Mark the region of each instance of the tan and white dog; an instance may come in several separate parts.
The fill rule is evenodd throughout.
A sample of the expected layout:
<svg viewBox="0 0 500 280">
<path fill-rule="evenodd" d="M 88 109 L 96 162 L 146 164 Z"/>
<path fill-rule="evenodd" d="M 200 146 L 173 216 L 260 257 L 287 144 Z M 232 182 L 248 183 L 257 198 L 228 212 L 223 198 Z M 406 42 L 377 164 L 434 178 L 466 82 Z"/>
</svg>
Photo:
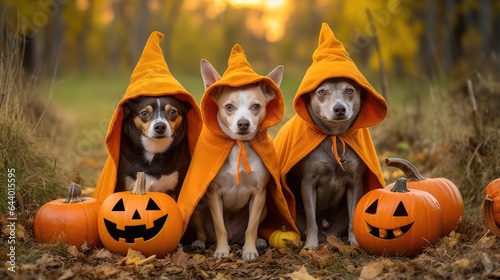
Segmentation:
<svg viewBox="0 0 500 280">
<path fill-rule="evenodd" d="M 227 136 L 236 142 L 233 146 L 226 160 L 207 188 L 204 198 L 193 213 L 191 223 L 196 232 L 197 240 L 191 244 L 193 248 L 203 250 L 208 240 L 215 239 L 216 247 L 213 257 L 218 258 L 229 256 L 230 244 L 244 242 L 242 258 L 246 260 L 255 260 L 259 255 L 257 249 L 264 249 L 267 245 L 263 239 L 258 239 L 258 228 L 260 223 L 266 215 L 266 186 L 270 178 L 270 174 L 262 160 L 249 143 L 257 135 L 260 125 L 266 117 L 266 106 L 275 96 L 274 89 L 268 86 L 264 81 L 254 84 L 250 84 L 237 87 L 224 86 L 210 96 L 217 105 L 217 121 L 220 128 Z M 201 61 L 201 73 L 206 89 L 222 78 L 212 65 L 206 60 Z M 272 79 L 279 87 L 283 76 L 283 66 L 278 66 L 266 76 Z M 246 152 L 246 161 L 241 159 L 242 150 Z M 202 211 L 207 205 L 211 215 L 205 215 L 206 211 Z"/>
</svg>

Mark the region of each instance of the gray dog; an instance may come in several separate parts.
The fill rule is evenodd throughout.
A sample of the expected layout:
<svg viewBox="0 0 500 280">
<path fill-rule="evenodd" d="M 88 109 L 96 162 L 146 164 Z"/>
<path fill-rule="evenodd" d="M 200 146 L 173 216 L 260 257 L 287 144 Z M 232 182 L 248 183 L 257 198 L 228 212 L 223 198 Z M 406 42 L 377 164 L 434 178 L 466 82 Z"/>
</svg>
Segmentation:
<svg viewBox="0 0 500 280">
<path fill-rule="evenodd" d="M 297 202 L 297 225 L 302 235 L 306 237 L 305 248 L 316 248 L 319 242 L 325 242 L 325 235 L 342 235 L 347 233 L 350 244 L 357 244 L 352 228 L 352 220 L 356 204 L 363 194 L 363 174 L 366 169 L 366 165 L 350 147 L 336 138 L 339 155 L 337 159 L 332 153 L 332 137 L 327 137 L 315 149 L 297 163 L 290 171 L 287 176 L 287 181 L 300 182 L 300 188 L 291 188 Z M 309 114 L 318 128 L 328 135 L 339 135 L 345 133 L 355 121 L 361 109 L 362 96 L 360 87 L 351 80 L 342 78 L 324 80 L 315 90 L 302 96 L 305 100 Z"/>
</svg>

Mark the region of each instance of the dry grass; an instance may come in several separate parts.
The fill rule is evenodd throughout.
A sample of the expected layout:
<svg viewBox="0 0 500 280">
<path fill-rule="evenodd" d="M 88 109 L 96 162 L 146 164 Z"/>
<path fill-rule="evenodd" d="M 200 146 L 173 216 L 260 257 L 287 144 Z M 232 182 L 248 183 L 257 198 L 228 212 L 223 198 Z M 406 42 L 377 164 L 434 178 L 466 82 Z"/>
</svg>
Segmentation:
<svg viewBox="0 0 500 280">
<path fill-rule="evenodd" d="M 66 189 L 67 177 L 62 168 L 57 163 L 57 143 L 54 143 L 56 131 L 52 128 L 63 125 L 43 99 L 41 94 L 37 90 L 37 82 L 23 73 L 21 66 L 19 47 L 21 43 L 17 37 L 11 33 L 2 34 L 2 38 L 7 38 L 5 48 L 0 58 L 0 158 L 1 182 L 7 182 L 7 169 L 15 169 L 16 181 L 16 214 L 21 215 L 31 213 L 44 203 L 64 194 Z M 0 210 L 5 213 L 7 206 L 7 188 L 0 188 Z"/>
<path fill-rule="evenodd" d="M 500 113 L 498 109 L 500 105 L 500 78 L 487 73 L 476 73 L 470 79 L 472 86 L 472 92 L 467 87 L 467 80 L 462 81 L 457 87 L 456 83 L 449 85 L 432 85 L 420 87 L 408 88 L 406 93 L 397 93 L 401 95 L 406 95 L 406 99 L 389 102 L 390 111 L 387 119 L 380 125 L 372 129 L 372 135 L 381 158 L 388 156 L 403 157 L 413 162 L 424 176 L 430 178 L 444 177 L 454 182 L 460 190 L 465 203 L 466 214 L 476 219 L 481 219 L 481 208 L 484 197 L 484 190 L 489 182 L 496 178 L 500 177 Z M 387 172 L 386 181 L 393 182 L 400 173 L 391 174 L 394 169 L 382 166 Z M 470 96 L 475 96 L 477 106 L 474 112 Z"/>
</svg>

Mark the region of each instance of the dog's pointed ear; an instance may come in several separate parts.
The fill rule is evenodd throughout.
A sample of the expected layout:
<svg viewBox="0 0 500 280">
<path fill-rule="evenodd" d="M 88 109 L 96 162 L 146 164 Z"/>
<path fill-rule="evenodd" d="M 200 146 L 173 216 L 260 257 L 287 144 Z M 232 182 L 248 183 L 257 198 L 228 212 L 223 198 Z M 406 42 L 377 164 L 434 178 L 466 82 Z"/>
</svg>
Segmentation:
<svg viewBox="0 0 500 280">
<path fill-rule="evenodd" d="M 282 65 L 278 66 L 270 72 L 267 76 L 268 77 L 276 83 L 278 87 L 279 87 L 282 81 L 284 69 Z M 266 83 L 265 82 L 261 82 L 262 91 L 264 92 L 266 100 L 268 102 L 273 99 L 276 95 L 276 93 L 274 89 Z"/>
<path fill-rule="evenodd" d="M 278 86 L 279 87 L 282 81 L 283 77 L 284 67 L 280 65 L 281 66 L 278 66 L 270 72 L 267 76 L 273 80 Z"/>
<path fill-rule="evenodd" d="M 204 82 L 205 91 L 210 85 L 211 85 L 219 80 L 221 77 L 216 70 L 210 63 L 208 60 L 202 58 L 201 63 L 201 75 Z"/>
<path fill-rule="evenodd" d="M 270 86 L 267 82 L 263 81 L 261 81 L 260 84 L 260 86 L 267 102 L 268 102 L 273 99 L 276 95 L 276 93 L 273 87 Z"/>
</svg>

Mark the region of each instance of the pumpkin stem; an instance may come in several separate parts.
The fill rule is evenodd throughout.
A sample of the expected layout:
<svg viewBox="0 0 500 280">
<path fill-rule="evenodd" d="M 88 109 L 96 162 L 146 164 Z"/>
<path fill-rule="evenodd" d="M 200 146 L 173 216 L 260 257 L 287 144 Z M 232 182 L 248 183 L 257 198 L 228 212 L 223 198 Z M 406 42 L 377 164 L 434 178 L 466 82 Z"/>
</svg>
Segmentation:
<svg viewBox="0 0 500 280">
<path fill-rule="evenodd" d="M 410 192 L 408 189 L 406 184 L 407 180 L 406 178 L 398 178 L 394 186 L 392 187 L 390 191 L 393 192 Z"/>
<path fill-rule="evenodd" d="M 286 226 L 282 226 L 281 229 L 282 232 L 286 232 Z"/>
<path fill-rule="evenodd" d="M 419 181 L 426 180 L 426 178 L 420 174 L 420 173 L 414 165 L 407 160 L 406 159 L 398 158 L 387 158 L 386 157 L 385 162 L 387 166 L 395 167 L 399 169 L 404 173 L 408 180 L 409 181 Z"/>
<path fill-rule="evenodd" d="M 133 188 L 131 192 L 133 193 L 131 194 L 139 194 L 141 195 L 146 194 L 146 184 L 145 173 L 143 172 L 138 172 L 136 176 L 137 177 Z"/>
<path fill-rule="evenodd" d="M 69 188 L 68 192 L 68 196 L 65 198 L 63 202 L 66 203 L 81 202 L 86 200 L 81 196 L 81 185 L 77 184 L 78 183 L 71 182 Z"/>
</svg>

